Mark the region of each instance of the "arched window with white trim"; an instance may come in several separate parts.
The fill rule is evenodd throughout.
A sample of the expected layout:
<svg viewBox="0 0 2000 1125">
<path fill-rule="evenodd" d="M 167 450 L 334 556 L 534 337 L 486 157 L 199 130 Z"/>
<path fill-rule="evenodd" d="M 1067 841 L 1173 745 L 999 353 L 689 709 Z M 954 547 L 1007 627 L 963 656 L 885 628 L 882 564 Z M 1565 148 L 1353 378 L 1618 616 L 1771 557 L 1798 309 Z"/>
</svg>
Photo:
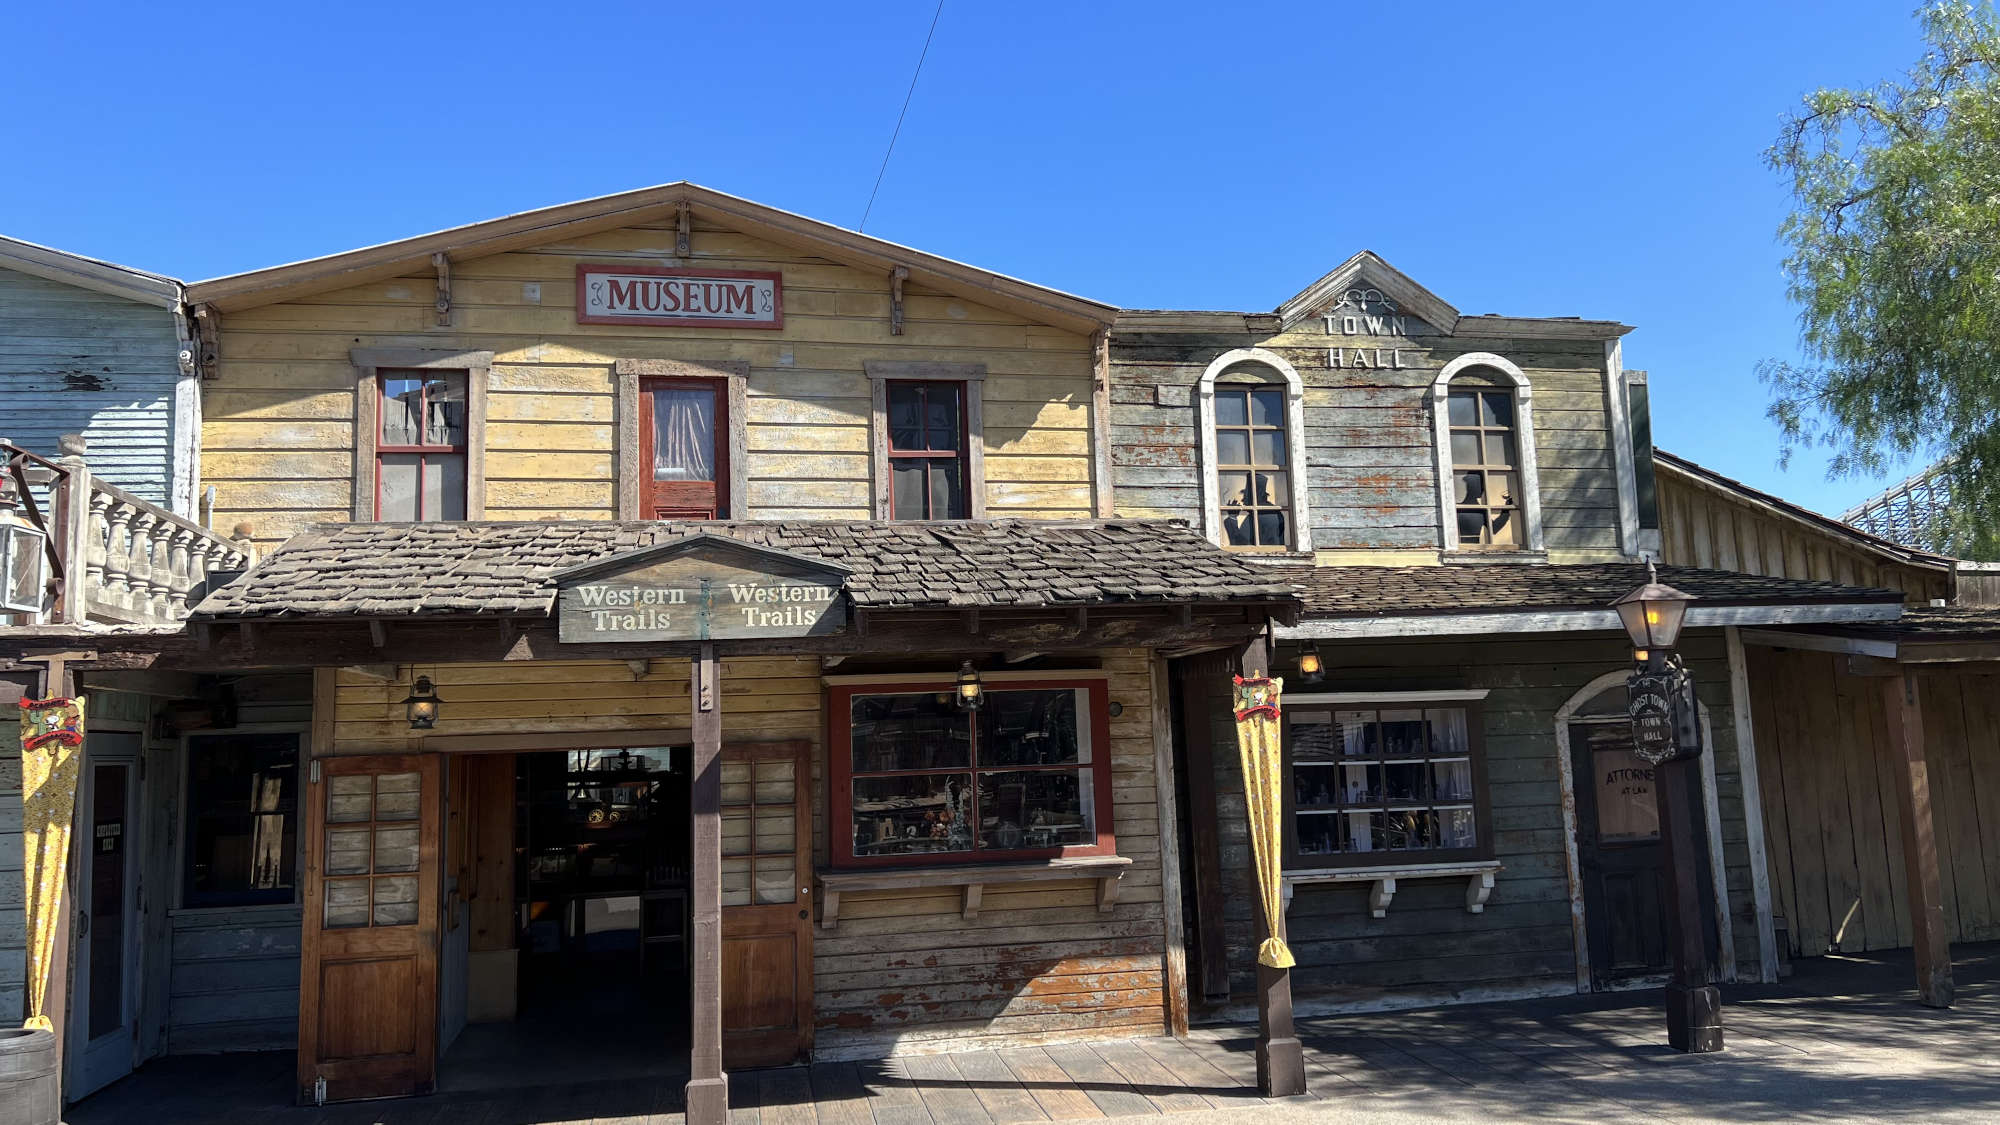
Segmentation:
<svg viewBox="0 0 2000 1125">
<path fill-rule="evenodd" d="M 1531 386 L 1523 371 L 1502 357 L 1487 352 L 1461 356 L 1442 369 L 1431 385 L 1443 548 L 1449 552 L 1540 552 L 1544 550 L 1532 417 Z"/>
<path fill-rule="evenodd" d="M 1208 539 L 1226 548 L 1254 552 L 1284 553 L 1311 551 L 1310 518 L 1303 441 L 1303 383 L 1295 370 L 1282 357 L 1261 348 L 1229 351 L 1209 365 L 1198 386 L 1204 526 Z"/>
</svg>

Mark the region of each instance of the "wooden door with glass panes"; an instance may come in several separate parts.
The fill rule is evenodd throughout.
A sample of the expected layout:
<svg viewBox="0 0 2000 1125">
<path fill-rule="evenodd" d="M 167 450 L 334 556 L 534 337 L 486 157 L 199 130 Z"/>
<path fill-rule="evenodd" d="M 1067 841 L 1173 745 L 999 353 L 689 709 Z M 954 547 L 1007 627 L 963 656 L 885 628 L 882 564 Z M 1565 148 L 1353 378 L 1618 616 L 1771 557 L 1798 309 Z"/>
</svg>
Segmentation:
<svg viewBox="0 0 2000 1125">
<path fill-rule="evenodd" d="M 644 518 L 704 520 L 728 518 L 732 499 L 728 493 L 728 437 L 730 426 L 727 382 L 719 378 L 659 377 L 642 380 L 643 407 L 641 411 L 642 511 Z"/>
<path fill-rule="evenodd" d="M 790 742 L 723 746 L 721 795 L 722 1013 L 725 1067 L 783 1065 L 803 1058 L 810 1047 L 812 1020 L 812 925 L 810 903 L 810 742 Z"/>
<path fill-rule="evenodd" d="M 433 754 L 316 759 L 307 791 L 308 862 L 305 883 L 298 1059 L 300 1101 L 314 1103 L 430 1093 L 435 1085 L 440 839 L 440 756 Z"/>
</svg>

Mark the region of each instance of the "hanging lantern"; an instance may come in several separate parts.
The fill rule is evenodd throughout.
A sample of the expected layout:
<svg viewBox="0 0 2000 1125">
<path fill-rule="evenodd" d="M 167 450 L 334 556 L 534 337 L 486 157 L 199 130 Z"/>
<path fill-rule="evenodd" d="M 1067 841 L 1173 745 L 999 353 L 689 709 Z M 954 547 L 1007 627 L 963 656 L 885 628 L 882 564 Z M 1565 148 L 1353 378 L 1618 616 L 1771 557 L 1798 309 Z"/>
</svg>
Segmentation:
<svg viewBox="0 0 2000 1125">
<path fill-rule="evenodd" d="M 1680 632 L 1692 596 L 1659 582 L 1656 572 L 1649 561 L 1649 582 L 1612 602 L 1642 662 L 1647 653 L 1672 650 Z"/>
<path fill-rule="evenodd" d="M 428 676 L 419 676 L 414 683 L 411 693 L 403 702 L 406 707 L 410 728 L 414 730 L 427 730 L 433 728 L 438 717 L 441 700 L 436 694 L 432 682 Z"/>
<path fill-rule="evenodd" d="M 1308 684 L 1314 684 L 1322 682 L 1324 678 L 1323 661 L 1315 641 L 1307 641 L 1301 651 L 1298 664 L 1301 681 Z"/>
<path fill-rule="evenodd" d="M 17 514 L 18 499 L 11 475 L 0 475 L 0 611 L 37 616 L 41 612 L 48 574 L 47 535 Z"/>
<path fill-rule="evenodd" d="M 956 703 L 959 709 L 969 711 L 978 710 L 983 704 L 983 687 L 979 673 L 970 661 L 966 660 L 962 664 L 956 679 Z"/>
</svg>

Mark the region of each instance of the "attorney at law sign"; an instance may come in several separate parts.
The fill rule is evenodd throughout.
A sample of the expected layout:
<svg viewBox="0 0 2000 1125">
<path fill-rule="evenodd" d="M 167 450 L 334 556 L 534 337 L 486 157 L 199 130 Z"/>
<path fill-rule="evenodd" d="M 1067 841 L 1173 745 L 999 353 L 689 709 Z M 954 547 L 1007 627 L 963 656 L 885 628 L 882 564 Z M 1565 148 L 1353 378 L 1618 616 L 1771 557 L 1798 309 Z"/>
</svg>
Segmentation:
<svg viewBox="0 0 2000 1125">
<path fill-rule="evenodd" d="M 783 327 L 782 277 L 780 273 L 631 266 L 579 265 L 577 269 L 577 321 L 584 324 L 736 327 L 778 329 Z"/>
</svg>

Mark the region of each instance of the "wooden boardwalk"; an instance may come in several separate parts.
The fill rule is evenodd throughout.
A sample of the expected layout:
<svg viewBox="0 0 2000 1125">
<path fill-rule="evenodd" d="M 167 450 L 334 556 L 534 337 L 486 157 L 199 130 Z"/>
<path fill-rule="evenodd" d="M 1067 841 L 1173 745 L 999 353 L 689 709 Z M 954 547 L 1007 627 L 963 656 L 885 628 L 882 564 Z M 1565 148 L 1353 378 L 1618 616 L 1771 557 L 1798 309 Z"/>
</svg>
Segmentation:
<svg viewBox="0 0 2000 1125">
<path fill-rule="evenodd" d="M 1303 1019 L 1310 1093 L 1275 1106 L 1254 1093 L 1253 1028 L 1198 1028 L 1189 1039 L 1147 1038 L 982 1051 L 738 1073 L 732 1077 L 732 1122 L 747 1125 L 970 1125 L 1156 1116 L 1312 1108 L 1314 1116 L 1402 1114 L 1603 1122 L 1609 1120 L 1789 1120 L 1808 1115 L 1941 1119 L 1969 1109 L 1967 1120 L 2000 1119 L 2000 1079 L 1989 1063 L 2000 1042 L 2000 946 L 1959 948 L 1961 1003 L 1950 1012 L 1932 1012 L 1909 1001 L 1907 960 L 1807 961 L 1785 986 L 1732 989 L 1725 1011 L 1728 1051 L 1694 1058 L 1667 1051 L 1655 992 Z M 198 1122 L 352 1125 L 680 1125 L 680 1078 L 669 1076 L 441 1094 L 434 1097 L 309 1109 L 283 1105 L 290 1056 L 222 1056 L 165 1060 L 71 1110 L 68 1125 L 191 1125 Z"/>
</svg>

